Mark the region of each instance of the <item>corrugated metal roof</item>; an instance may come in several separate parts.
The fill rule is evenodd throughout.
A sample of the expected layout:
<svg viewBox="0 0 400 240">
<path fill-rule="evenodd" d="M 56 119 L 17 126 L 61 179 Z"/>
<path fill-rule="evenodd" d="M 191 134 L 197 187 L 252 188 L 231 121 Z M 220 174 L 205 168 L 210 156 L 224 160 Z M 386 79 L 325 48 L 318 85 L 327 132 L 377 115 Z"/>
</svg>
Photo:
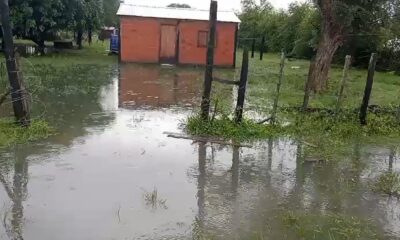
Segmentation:
<svg viewBox="0 0 400 240">
<path fill-rule="evenodd" d="M 150 6 L 136 5 L 131 4 L 121 3 L 120 7 L 116 15 L 123 16 L 151 17 L 156 18 L 178 19 L 191 20 L 200 20 L 209 21 L 209 10 L 205 10 L 182 8 L 154 7 Z M 239 19 L 233 11 L 218 11 L 218 22 L 229 22 L 240 23 Z"/>
</svg>

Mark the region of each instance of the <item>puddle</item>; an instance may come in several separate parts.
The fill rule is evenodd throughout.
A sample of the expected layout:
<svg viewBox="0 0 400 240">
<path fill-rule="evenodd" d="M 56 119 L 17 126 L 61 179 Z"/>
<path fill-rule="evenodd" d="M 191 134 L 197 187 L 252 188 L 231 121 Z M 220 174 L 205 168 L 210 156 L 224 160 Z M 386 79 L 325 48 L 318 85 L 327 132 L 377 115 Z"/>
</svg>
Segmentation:
<svg viewBox="0 0 400 240">
<path fill-rule="evenodd" d="M 290 139 L 273 139 L 255 143 L 253 148 L 235 148 L 168 138 L 163 132 L 181 132 L 181 123 L 200 102 L 203 71 L 194 69 L 166 69 L 154 66 L 132 65 L 127 64 L 120 67 L 119 72 L 110 67 L 109 79 L 93 93 L 76 93 L 66 96 L 50 93 L 42 97 L 55 104 L 47 105 L 47 118 L 59 128 L 61 133 L 45 141 L 18 146 L 12 149 L 0 150 L 0 239 L 82 240 L 135 239 L 204 239 L 208 236 L 213 239 L 252 239 L 260 233 L 264 233 L 266 239 L 298 239 L 283 223 L 282 218 L 290 211 L 314 215 L 339 214 L 371 221 L 386 239 L 400 239 L 400 203 L 398 199 L 385 197 L 371 192 L 370 183 L 384 171 L 400 171 L 399 155 L 384 146 L 354 146 L 355 154 L 341 161 L 327 164 L 320 164 L 307 161 L 303 146 Z M 76 74 L 83 79 L 96 79 L 94 72 L 77 69 Z M 55 78 L 62 77 L 62 71 L 57 71 Z"/>
</svg>

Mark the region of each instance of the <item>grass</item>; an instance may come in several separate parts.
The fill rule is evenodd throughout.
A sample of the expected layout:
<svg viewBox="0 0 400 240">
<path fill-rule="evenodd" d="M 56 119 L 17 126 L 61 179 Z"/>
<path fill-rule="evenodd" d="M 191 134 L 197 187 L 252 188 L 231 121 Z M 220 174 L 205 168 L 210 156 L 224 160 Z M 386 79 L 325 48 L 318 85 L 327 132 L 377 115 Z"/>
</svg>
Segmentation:
<svg viewBox="0 0 400 240">
<path fill-rule="evenodd" d="M 276 82 L 278 78 L 280 58 L 278 54 L 267 54 L 264 61 L 260 61 L 254 58 L 250 60 L 248 100 L 248 107 L 263 111 L 268 113 L 271 109 L 273 100 L 275 96 Z M 309 65 L 309 61 L 301 60 L 292 60 L 286 62 L 282 87 L 280 98 L 280 106 L 301 106 L 303 99 L 305 82 L 307 77 Z M 398 98 L 400 91 L 400 84 L 399 77 L 393 73 L 377 72 L 375 76 L 375 80 L 370 105 L 391 106 L 400 106 L 400 101 Z M 359 107 L 363 96 L 367 74 L 367 70 L 353 68 L 349 70 L 349 78 L 345 89 L 343 107 L 346 109 Z M 323 93 L 312 96 L 309 106 L 313 108 L 329 108 L 334 109 L 337 99 L 337 93 L 339 89 L 342 76 L 342 66 L 333 65 L 330 74 L 327 90 Z"/>
<path fill-rule="evenodd" d="M 331 240 L 366 240 L 379 239 L 376 229 L 373 226 L 369 221 L 365 221 L 351 216 L 328 213 L 322 215 L 309 213 L 307 214 L 300 214 L 293 212 L 289 212 L 283 216 L 282 220 L 287 229 L 293 233 L 299 240 L 318 240 L 322 239 Z"/>
<path fill-rule="evenodd" d="M 153 188 L 155 189 L 151 192 L 147 192 L 147 190 L 144 194 L 144 198 L 146 205 L 152 208 L 152 209 L 156 209 L 159 207 L 163 209 L 167 209 L 166 200 L 159 197 L 157 188 Z"/>
<path fill-rule="evenodd" d="M 37 120 L 33 121 L 30 127 L 26 128 L 20 126 L 16 124 L 9 120 L 0 119 L 0 147 L 8 147 L 17 144 L 21 144 L 36 140 L 47 138 L 49 136 L 53 133 L 53 129 L 48 125 L 48 123 L 42 120 Z"/>
<path fill-rule="evenodd" d="M 213 136 L 242 141 L 247 141 L 286 136 L 312 143 L 318 151 L 328 155 L 351 142 L 358 141 L 379 141 L 383 139 L 400 139 L 400 122 L 396 114 L 400 101 L 397 96 L 400 92 L 400 79 L 392 73 L 376 73 L 375 82 L 372 94 L 370 105 L 378 105 L 389 111 L 383 112 L 378 111 L 369 113 L 367 126 L 360 126 L 358 118 L 358 109 L 362 99 L 367 73 L 367 69 L 351 69 L 349 73 L 349 79 L 346 86 L 344 99 L 341 112 L 337 115 L 332 112 L 336 108 L 337 94 L 342 73 L 340 66 L 333 66 L 330 73 L 329 87 L 325 92 L 312 96 L 308 107 L 324 109 L 318 112 L 300 113 L 298 109 L 302 104 L 304 93 L 304 87 L 308 72 L 309 62 L 304 60 L 296 60 L 286 61 L 285 75 L 279 100 L 278 125 L 261 125 L 251 118 L 249 112 L 256 113 L 266 117 L 271 114 L 273 101 L 275 97 L 276 82 L 278 78 L 280 58 L 277 54 L 268 54 L 263 62 L 252 58 L 250 64 L 248 91 L 246 98 L 245 114 L 246 118 L 242 124 L 236 124 L 232 122 L 232 101 L 219 102 L 216 116 L 213 121 L 203 122 L 198 115 L 190 116 L 185 127 L 189 134 L 207 136 Z M 226 94 L 216 92 L 217 99 Z M 219 71 L 219 75 L 225 72 Z"/>
<path fill-rule="evenodd" d="M 93 65 L 93 64 L 101 66 L 113 64 L 117 64 L 118 57 L 115 55 L 108 55 L 109 41 L 97 41 L 95 40 L 90 46 L 85 42 L 83 46 L 83 49 L 63 50 L 59 52 L 52 53 L 42 56 L 34 56 L 27 58 L 21 59 L 22 69 L 29 67 L 33 65 L 51 65 L 55 67 L 59 66 L 74 65 Z M 18 40 L 17 43 L 29 44 L 31 42 L 27 40 Z M 4 62 L 4 58 L 1 56 L 0 62 Z"/>
<path fill-rule="evenodd" d="M 386 194 L 390 196 L 393 196 L 400 197 L 400 174 L 398 173 L 394 173 L 388 172 L 390 173 L 385 173 L 380 176 L 377 180 L 373 186 L 373 191 L 378 192 Z"/>
</svg>

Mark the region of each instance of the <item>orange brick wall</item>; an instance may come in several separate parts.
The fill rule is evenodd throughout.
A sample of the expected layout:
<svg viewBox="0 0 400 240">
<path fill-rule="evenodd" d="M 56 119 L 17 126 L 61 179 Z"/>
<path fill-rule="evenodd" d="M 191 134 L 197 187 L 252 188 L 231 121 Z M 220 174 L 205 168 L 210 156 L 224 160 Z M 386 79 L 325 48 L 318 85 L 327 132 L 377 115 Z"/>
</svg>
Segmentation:
<svg viewBox="0 0 400 240">
<path fill-rule="evenodd" d="M 209 26 L 207 21 L 184 21 L 149 18 L 127 17 L 121 17 L 121 60 L 124 62 L 134 62 L 159 63 L 160 39 L 160 29 L 161 24 L 172 24 L 178 26 L 179 36 L 179 57 L 178 55 L 179 64 L 193 64 L 204 65 L 206 61 L 206 56 L 207 48 L 202 47 L 198 47 L 198 31 L 208 31 Z M 234 66 L 235 43 L 235 39 L 237 24 L 233 23 L 217 23 L 217 47 L 215 51 L 215 65 L 222 66 Z"/>
<path fill-rule="evenodd" d="M 121 31 L 120 35 L 121 37 L 121 60 L 125 62 L 133 62 L 156 63 L 159 61 L 160 37 L 160 24 L 154 19 L 124 17 L 123 17 L 122 16 L 120 25 Z"/>
<path fill-rule="evenodd" d="M 195 21 L 197 22 L 184 22 L 180 23 L 180 41 L 179 62 L 182 64 L 200 64 L 204 65 L 206 60 L 207 48 L 202 47 L 198 47 L 198 31 L 208 31 L 209 27 L 208 22 Z M 215 51 L 214 61 L 215 65 L 224 66 L 232 66 L 233 64 L 235 47 L 235 40 L 236 24 L 228 23 L 217 23 L 217 47 Z"/>
</svg>

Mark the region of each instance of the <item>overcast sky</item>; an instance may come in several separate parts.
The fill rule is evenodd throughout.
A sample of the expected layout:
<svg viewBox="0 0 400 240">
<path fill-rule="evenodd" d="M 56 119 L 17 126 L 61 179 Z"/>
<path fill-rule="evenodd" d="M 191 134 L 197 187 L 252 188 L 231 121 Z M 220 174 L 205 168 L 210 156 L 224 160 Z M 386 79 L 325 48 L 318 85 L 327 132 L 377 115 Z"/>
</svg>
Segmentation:
<svg viewBox="0 0 400 240">
<path fill-rule="evenodd" d="M 186 3 L 195 8 L 203 9 L 207 9 L 209 7 L 210 1 L 211 0 L 125 0 L 125 2 L 127 2 L 139 5 L 166 6 L 171 3 Z M 240 0 L 218 0 L 219 4 L 219 9 L 222 10 L 230 10 L 232 9 L 239 10 L 241 9 L 240 4 Z M 268 0 L 277 8 L 282 8 L 287 9 L 288 5 L 292 2 L 297 2 L 295 1 L 304 2 L 307 0 Z"/>
</svg>

